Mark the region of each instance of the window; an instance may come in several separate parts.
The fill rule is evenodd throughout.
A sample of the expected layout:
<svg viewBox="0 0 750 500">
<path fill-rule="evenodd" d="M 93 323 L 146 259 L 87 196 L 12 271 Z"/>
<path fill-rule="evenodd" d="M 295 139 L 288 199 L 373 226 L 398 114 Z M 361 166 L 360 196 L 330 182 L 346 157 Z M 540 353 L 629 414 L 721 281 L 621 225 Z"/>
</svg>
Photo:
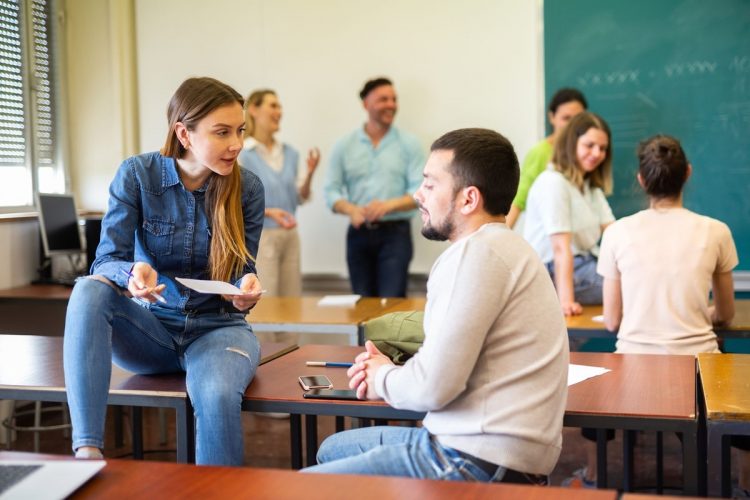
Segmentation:
<svg viewBox="0 0 750 500">
<path fill-rule="evenodd" d="M 58 133 L 59 112 L 55 41 L 56 19 L 53 0 L 0 0 L 0 207 L 7 209 L 28 207 L 32 205 L 34 191 L 56 193 L 65 191 L 65 178 Z"/>
</svg>

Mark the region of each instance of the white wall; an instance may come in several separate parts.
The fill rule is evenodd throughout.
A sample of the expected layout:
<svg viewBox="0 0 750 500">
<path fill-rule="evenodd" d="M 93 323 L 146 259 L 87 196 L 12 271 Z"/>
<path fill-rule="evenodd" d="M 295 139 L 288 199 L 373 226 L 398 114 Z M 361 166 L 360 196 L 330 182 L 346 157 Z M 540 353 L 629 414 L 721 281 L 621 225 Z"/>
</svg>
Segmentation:
<svg viewBox="0 0 750 500">
<path fill-rule="evenodd" d="M 69 154 L 68 163 L 73 191 L 79 208 L 102 209 L 106 207 L 108 184 L 123 153 L 117 142 L 119 126 L 114 119 L 117 106 L 116 85 L 113 79 L 113 67 L 110 55 L 111 40 L 108 28 L 109 3 L 105 1 L 89 0 L 67 0 L 65 8 L 65 27 L 66 67 L 64 73 L 67 77 L 66 83 L 67 91 Z"/>
<path fill-rule="evenodd" d="M 36 278 L 36 271 L 39 264 L 39 228 L 36 220 L 30 221 L 4 221 L 0 223 L 0 288 L 7 288 L 17 286 L 23 286 L 29 284 L 32 279 Z"/>
<path fill-rule="evenodd" d="M 285 110 L 280 137 L 302 151 L 318 145 L 324 156 L 314 182 L 314 200 L 299 211 L 303 251 L 302 264 L 304 273 L 346 273 L 344 246 L 346 218 L 331 214 L 323 203 L 322 188 L 328 155 L 335 139 L 363 123 L 365 118 L 357 93 L 366 79 L 383 74 L 393 79 L 401 102 L 397 125 L 417 135 L 425 148 L 443 132 L 464 126 L 492 127 L 508 136 L 522 155 L 541 135 L 539 97 L 543 83 L 539 67 L 538 4 L 527 0 L 477 0 L 437 3 L 431 0 L 383 0 L 376 3 L 360 0 L 158 0 L 136 0 L 137 67 L 140 104 L 140 143 L 143 150 L 159 149 L 165 139 L 165 105 L 178 85 L 188 76 L 213 76 L 234 86 L 244 96 L 257 87 L 276 88 Z M 443 246 L 426 241 L 415 231 L 416 254 L 410 271 L 425 274 Z"/>
<path fill-rule="evenodd" d="M 490 127 L 508 135 L 521 157 L 542 133 L 543 116 L 538 3 L 525 0 L 473 0 L 441 3 L 425 0 L 385 0 L 375 3 L 362 0 L 66 0 L 70 153 L 72 186 L 82 208 L 103 210 L 106 206 L 108 184 L 128 149 L 122 130 L 123 100 L 128 99 L 121 78 L 137 76 L 140 151 L 159 149 L 164 141 L 167 100 L 185 77 L 208 75 L 228 82 L 244 95 L 256 87 L 276 88 L 285 110 L 280 137 L 302 151 L 318 145 L 324 156 L 314 182 L 314 200 L 299 209 L 303 251 L 302 264 L 304 273 L 346 273 L 344 246 L 346 218 L 330 213 L 323 203 L 322 190 L 329 150 L 338 137 L 363 123 L 365 118 L 357 93 L 366 79 L 384 74 L 394 79 L 401 103 L 397 125 L 417 135 L 426 151 L 432 141 L 445 131 L 466 126 Z M 127 45 L 112 28 L 129 2 L 135 3 L 136 63 L 132 74 L 123 75 L 121 57 Z M 426 241 L 415 231 L 415 257 L 410 271 L 425 274 L 443 246 Z"/>
</svg>

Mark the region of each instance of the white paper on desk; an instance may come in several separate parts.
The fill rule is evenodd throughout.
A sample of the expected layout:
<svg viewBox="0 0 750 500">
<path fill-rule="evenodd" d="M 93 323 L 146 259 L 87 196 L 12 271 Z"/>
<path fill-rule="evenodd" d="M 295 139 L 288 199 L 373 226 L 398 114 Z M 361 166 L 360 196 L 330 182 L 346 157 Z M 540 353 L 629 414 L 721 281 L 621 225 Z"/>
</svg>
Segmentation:
<svg viewBox="0 0 750 500">
<path fill-rule="evenodd" d="M 350 295 L 327 295 L 320 299 L 317 306 L 321 306 L 325 307 L 328 306 L 349 307 L 354 306 L 361 297 L 361 295 L 354 294 Z"/>
<path fill-rule="evenodd" d="M 570 386 L 583 381 L 587 379 L 595 377 L 611 371 L 611 370 L 607 368 L 573 364 L 569 364 L 568 381 L 568 386 Z"/>
<path fill-rule="evenodd" d="M 174 278 L 180 283 L 188 288 L 201 293 L 210 294 L 233 295 L 242 295 L 245 293 L 235 286 L 227 282 L 210 280 L 201 280 L 182 278 Z"/>
</svg>

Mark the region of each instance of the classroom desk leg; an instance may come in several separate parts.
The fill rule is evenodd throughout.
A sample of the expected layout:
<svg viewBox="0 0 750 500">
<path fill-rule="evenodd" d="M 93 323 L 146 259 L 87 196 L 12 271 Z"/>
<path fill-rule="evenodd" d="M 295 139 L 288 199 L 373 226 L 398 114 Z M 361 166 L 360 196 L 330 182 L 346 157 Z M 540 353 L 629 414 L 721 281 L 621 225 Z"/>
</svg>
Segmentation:
<svg viewBox="0 0 750 500">
<path fill-rule="evenodd" d="M 115 448 L 119 448 L 123 447 L 124 443 L 123 434 L 123 407 L 118 405 L 113 407 L 114 420 L 115 444 Z"/>
<path fill-rule="evenodd" d="M 317 438 L 317 415 L 306 415 L 305 420 L 306 455 L 307 453 L 306 465 L 311 466 L 317 464 L 316 456 L 318 447 Z"/>
<path fill-rule="evenodd" d="M 302 468 L 302 441 L 301 420 L 301 416 L 298 414 L 290 414 L 290 429 L 291 455 L 292 469 L 298 470 Z"/>
<path fill-rule="evenodd" d="M 341 432 L 345 430 L 345 420 L 343 416 L 336 416 L 335 419 L 335 432 Z"/>
<path fill-rule="evenodd" d="M 708 423 L 707 470 L 707 492 L 709 496 L 716 497 L 720 496 L 725 497 L 729 497 L 730 493 L 730 479 L 731 463 L 730 448 L 729 444 L 730 436 L 725 436 L 719 426 Z"/>
<path fill-rule="evenodd" d="M 144 455 L 143 452 L 143 423 L 142 408 L 133 406 L 131 409 L 132 437 L 133 458 L 137 460 L 142 460 Z"/>
<path fill-rule="evenodd" d="M 195 463 L 195 426 L 193 408 L 188 398 L 184 406 L 179 406 L 175 407 L 176 415 L 175 425 L 177 452 L 177 462 L 182 463 Z"/>
<path fill-rule="evenodd" d="M 607 429 L 597 429 L 597 488 L 607 488 Z"/>
<path fill-rule="evenodd" d="M 660 430 L 656 434 L 656 490 L 657 494 L 662 495 L 663 493 L 664 463 L 663 465 L 663 434 Z"/>
<path fill-rule="evenodd" d="M 689 496 L 698 496 L 700 487 L 699 486 L 702 482 L 699 477 L 701 469 L 699 466 L 699 444 L 698 446 L 699 433 L 697 427 L 689 431 L 683 432 L 683 494 Z"/>
<path fill-rule="evenodd" d="M 623 491 L 630 492 L 633 490 L 633 477 L 634 455 L 634 451 L 636 432 L 632 430 L 623 430 Z"/>
</svg>

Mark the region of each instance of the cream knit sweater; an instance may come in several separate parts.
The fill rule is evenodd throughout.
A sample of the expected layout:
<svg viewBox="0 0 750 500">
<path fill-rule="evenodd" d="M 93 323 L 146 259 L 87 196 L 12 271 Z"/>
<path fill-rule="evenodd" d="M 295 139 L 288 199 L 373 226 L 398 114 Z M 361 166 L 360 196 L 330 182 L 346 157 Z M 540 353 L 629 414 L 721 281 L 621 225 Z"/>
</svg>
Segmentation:
<svg viewBox="0 0 750 500">
<path fill-rule="evenodd" d="M 395 408 L 429 412 L 423 424 L 442 444 L 509 468 L 528 473 L 547 474 L 552 471 L 560 454 L 562 425 L 567 395 L 567 376 L 569 357 L 566 326 L 551 279 L 534 251 L 522 238 L 502 224 L 485 224 L 470 236 L 454 243 L 435 262 L 428 281 L 425 317 L 425 341 L 419 352 L 402 367 L 385 366 L 376 373 L 376 392 Z"/>
</svg>

